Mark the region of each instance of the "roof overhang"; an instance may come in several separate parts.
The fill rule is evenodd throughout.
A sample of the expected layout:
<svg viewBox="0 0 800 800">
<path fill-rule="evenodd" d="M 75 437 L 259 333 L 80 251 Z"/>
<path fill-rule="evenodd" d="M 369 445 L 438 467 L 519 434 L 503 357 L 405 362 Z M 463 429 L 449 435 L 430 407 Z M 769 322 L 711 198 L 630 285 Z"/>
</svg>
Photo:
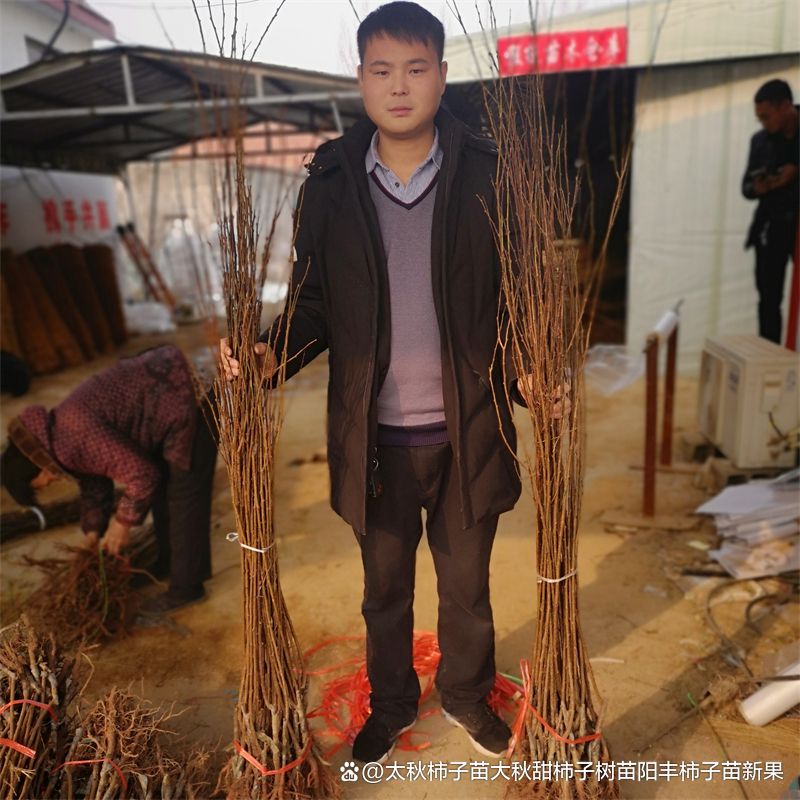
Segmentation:
<svg viewBox="0 0 800 800">
<path fill-rule="evenodd" d="M 7 165 L 117 174 L 127 162 L 145 159 L 160 152 L 262 122 L 275 122 L 311 133 L 343 132 L 364 114 L 356 79 L 209 55 L 138 47 L 123 46 L 60 56 L 0 76 L 0 162 Z"/>
</svg>

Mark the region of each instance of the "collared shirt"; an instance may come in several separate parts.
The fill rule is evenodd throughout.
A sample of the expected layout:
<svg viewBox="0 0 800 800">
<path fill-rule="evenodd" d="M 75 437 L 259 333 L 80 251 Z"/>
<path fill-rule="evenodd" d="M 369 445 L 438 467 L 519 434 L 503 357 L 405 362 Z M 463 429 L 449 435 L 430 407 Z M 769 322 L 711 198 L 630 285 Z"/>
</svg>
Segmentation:
<svg viewBox="0 0 800 800">
<path fill-rule="evenodd" d="M 375 172 L 376 176 L 385 190 L 401 202 L 407 204 L 413 203 L 429 188 L 441 167 L 443 157 L 443 153 L 439 145 L 439 134 L 438 129 L 434 128 L 435 133 L 433 143 L 427 157 L 411 175 L 406 186 L 382 161 L 378 152 L 378 144 L 379 132 L 375 131 L 365 158 L 366 170 L 368 174 Z"/>
</svg>

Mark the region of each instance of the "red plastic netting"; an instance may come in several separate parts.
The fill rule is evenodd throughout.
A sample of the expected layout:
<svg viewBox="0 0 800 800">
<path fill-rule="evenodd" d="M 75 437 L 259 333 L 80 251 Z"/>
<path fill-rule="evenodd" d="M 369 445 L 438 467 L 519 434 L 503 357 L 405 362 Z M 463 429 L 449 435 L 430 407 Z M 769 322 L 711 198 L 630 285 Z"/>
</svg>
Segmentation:
<svg viewBox="0 0 800 800">
<path fill-rule="evenodd" d="M 326 754 L 332 755 L 345 744 L 352 744 L 356 735 L 370 714 L 369 703 L 370 687 L 366 672 L 366 660 L 363 656 L 314 670 L 307 670 L 307 675 L 323 675 L 350 667 L 356 667 L 323 685 L 321 704 L 309 713 L 307 717 L 324 719 L 325 729 L 316 731 L 316 735 L 333 737 L 339 741 Z M 426 700 L 433 688 L 440 657 L 436 633 L 415 631 L 413 642 L 413 664 L 422 686 L 420 705 Z M 499 714 L 509 714 L 516 717 L 522 700 L 520 686 L 498 672 L 494 687 L 488 698 L 489 705 Z M 412 730 L 401 734 L 396 745 L 398 749 L 418 752 L 430 746 L 430 742 L 417 738 L 429 735 L 423 731 Z M 314 654 L 332 644 L 345 641 L 364 640 L 365 635 L 336 637 L 325 641 L 308 650 L 304 655 L 305 663 Z M 441 709 L 433 709 L 419 714 L 419 719 L 438 713 Z"/>
</svg>

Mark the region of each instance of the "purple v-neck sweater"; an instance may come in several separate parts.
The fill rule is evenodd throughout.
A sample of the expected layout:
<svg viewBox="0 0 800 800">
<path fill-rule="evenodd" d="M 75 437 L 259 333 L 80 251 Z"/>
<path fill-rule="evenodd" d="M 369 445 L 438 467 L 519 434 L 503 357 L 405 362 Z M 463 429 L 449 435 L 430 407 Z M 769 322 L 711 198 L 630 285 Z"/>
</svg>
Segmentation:
<svg viewBox="0 0 800 800">
<path fill-rule="evenodd" d="M 433 298 L 431 267 L 431 232 L 436 190 L 436 178 L 412 203 L 404 203 L 388 192 L 373 171 L 370 176 L 370 192 L 377 211 L 388 267 L 391 323 L 391 354 L 388 372 L 378 397 L 379 444 L 415 446 L 447 442 L 442 385 L 440 336 Z"/>
</svg>

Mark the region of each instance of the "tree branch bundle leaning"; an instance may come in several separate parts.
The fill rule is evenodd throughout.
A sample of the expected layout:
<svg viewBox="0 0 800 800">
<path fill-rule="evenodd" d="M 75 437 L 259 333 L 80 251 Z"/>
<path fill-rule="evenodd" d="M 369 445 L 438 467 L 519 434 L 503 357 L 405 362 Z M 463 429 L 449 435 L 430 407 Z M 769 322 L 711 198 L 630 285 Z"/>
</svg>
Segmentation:
<svg viewBox="0 0 800 800">
<path fill-rule="evenodd" d="M 333 796 L 337 790 L 313 743 L 306 716 L 307 683 L 296 635 L 281 592 L 274 526 L 275 451 L 282 422 L 282 386 L 285 378 L 286 352 L 269 353 L 262 364 L 252 349 L 259 336 L 263 290 L 274 224 L 268 233 L 261 257 L 257 257 L 259 228 L 243 164 L 242 142 L 238 143 L 235 170 L 229 164 L 221 184 L 222 207 L 219 217 L 223 280 L 230 346 L 241 366 L 238 378 L 227 384 L 222 374 L 215 383 L 216 406 L 215 415 L 220 435 L 220 452 L 228 468 L 243 570 L 244 660 L 234 730 L 236 752 L 223 779 L 232 797 L 267 798 Z M 278 323 L 288 332 L 296 293 L 290 290 L 286 308 Z"/>
<path fill-rule="evenodd" d="M 496 93 L 489 99 L 490 115 L 500 157 L 494 218 L 501 262 L 504 306 L 499 316 L 500 332 L 497 358 L 502 360 L 508 378 L 519 376 L 518 389 L 527 406 L 533 434 L 533 444 L 518 460 L 528 474 L 536 512 L 537 627 L 530 675 L 526 680 L 526 705 L 515 726 L 513 744 L 525 761 L 571 764 L 551 779 L 536 778 L 518 787 L 524 795 L 540 798 L 613 798 L 619 793 L 615 781 L 597 777 L 596 764 L 608 760 L 608 750 L 601 736 L 602 718 L 595 706 L 597 693 L 580 627 L 578 603 L 577 543 L 583 486 L 582 371 L 588 337 L 581 321 L 587 298 L 578 292 L 577 251 L 568 245 L 575 194 L 567 182 L 565 131 L 545 108 L 542 78 L 536 75 L 496 83 Z M 572 412 L 559 421 L 551 419 L 554 391 L 571 392 Z M 578 772 L 580 762 L 590 762 L 594 769 Z M 510 402 L 509 397 L 495 398 L 497 404 Z"/>
</svg>

